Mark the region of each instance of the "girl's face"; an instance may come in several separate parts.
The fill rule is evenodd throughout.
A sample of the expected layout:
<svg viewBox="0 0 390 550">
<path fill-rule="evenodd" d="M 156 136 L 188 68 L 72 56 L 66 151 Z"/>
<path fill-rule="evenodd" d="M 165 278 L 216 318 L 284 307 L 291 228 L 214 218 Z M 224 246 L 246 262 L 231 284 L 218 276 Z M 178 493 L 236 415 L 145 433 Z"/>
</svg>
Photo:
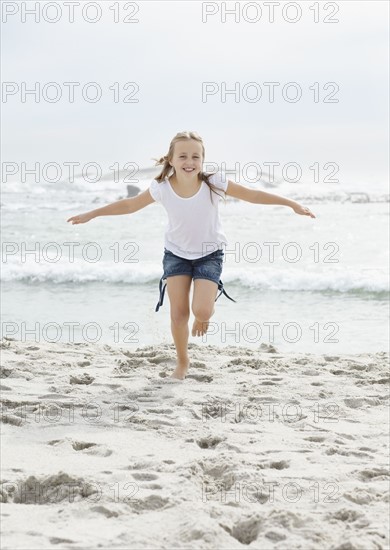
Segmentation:
<svg viewBox="0 0 390 550">
<path fill-rule="evenodd" d="M 174 168 L 176 173 L 190 178 L 197 175 L 201 171 L 203 162 L 202 157 L 202 147 L 200 143 L 195 140 L 183 140 L 175 143 L 174 148 L 174 152 L 172 160 L 170 161 L 170 165 Z"/>
</svg>

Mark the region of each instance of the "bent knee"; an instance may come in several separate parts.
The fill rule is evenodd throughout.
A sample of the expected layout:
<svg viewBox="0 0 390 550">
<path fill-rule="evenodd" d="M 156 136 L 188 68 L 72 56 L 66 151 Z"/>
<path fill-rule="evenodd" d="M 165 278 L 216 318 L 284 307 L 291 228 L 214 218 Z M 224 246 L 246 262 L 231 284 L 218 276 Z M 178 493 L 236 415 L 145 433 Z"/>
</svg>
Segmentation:
<svg viewBox="0 0 390 550">
<path fill-rule="evenodd" d="M 211 308 L 206 306 L 194 306 L 192 309 L 194 315 L 196 319 L 203 321 L 208 321 L 212 315 L 213 311 L 213 305 Z"/>
</svg>

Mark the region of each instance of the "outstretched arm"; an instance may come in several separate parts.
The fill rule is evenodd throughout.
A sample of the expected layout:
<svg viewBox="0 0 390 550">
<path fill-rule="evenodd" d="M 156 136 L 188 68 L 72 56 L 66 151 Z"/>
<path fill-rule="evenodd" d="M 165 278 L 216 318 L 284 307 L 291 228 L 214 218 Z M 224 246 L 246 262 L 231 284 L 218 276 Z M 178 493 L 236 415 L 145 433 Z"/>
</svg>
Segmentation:
<svg viewBox="0 0 390 550">
<path fill-rule="evenodd" d="M 278 195 L 269 193 L 262 191 L 249 188 L 236 183 L 228 179 L 228 186 L 225 194 L 238 199 L 257 204 L 282 205 L 291 207 L 295 213 L 303 215 L 308 215 L 313 218 L 315 218 L 315 216 L 310 210 L 291 199 L 285 198 Z"/>
<path fill-rule="evenodd" d="M 72 225 L 75 224 L 85 223 L 98 216 L 131 214 L 154 202 L 154 200 L 151 196 L 148 189 L 135 197 L 120 200 L 103 207 L 88 212 L 74 216 L 68 219 L 67 222 L 72 222 Z"/>
</svg>

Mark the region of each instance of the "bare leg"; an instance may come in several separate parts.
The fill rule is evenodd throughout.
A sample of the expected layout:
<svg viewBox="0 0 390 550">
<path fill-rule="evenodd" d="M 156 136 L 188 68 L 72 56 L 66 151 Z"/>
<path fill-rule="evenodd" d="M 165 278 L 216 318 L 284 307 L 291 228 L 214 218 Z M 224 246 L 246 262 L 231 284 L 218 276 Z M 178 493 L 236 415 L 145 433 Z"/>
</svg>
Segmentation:
<svg viewBox="0 0 390 550">
<path fill-rule="evenodd" d="M 215 311 L 214 305 L 217 292 L 218 286 L 215 282 L 205 279 L 194 279 L 194 289 L 192 305 L 192 310 L 195 317 L 192 329 L 192 336 L 201 336 L 206 333 L 209 325 L 209 320 Z"/>
<path fill-rule="evenodd" d="M 190 314 L 189 305 L 189 295 L 192 278 L 188 275 L 179 275 L 175 276 L 171 276 L 167 278 L 167 290 L 170 302 L 171 330 L 177 353 L 177 365 L 175 370 L 171 376 L 178 379 L 184 379 L 188 371 L 189 366 L 188 347 L 189 330 L 188 323 Z"/>
</svg>

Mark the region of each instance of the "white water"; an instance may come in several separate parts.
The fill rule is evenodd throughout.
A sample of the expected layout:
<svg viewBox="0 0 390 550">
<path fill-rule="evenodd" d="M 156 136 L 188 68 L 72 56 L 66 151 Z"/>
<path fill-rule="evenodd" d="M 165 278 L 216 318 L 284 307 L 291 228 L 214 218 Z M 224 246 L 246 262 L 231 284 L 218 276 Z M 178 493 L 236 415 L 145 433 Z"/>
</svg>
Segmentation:
<svg viewBox="0 0 390 550">
<path fill-rule="evenodd" d="M 340 184 L 324 186 L 284 183 L 272 189 L 257 183 L 257 188 L 293 198 L 310 207 L 317 219 L 297 215 L 287 207 L 258 205 L 236 201 L 220 202 L 220 215 L 228 240 L 222 276 L 228 294 L 238 301 L 234 304 L 222 295 L 219 299 L 213 321 L 215 325 L 208 338 L 208 343 L 255 345 L 270 341 L 269 322 L 294 329 L 294 322 L 302 328 L 302 334 L 296 342 L 290 341 L 294 336 L 275 332 L 274 342 L 280 349 L 342 352 L 355 351 L 380 351 L 388 348 L 387 332 L 389 278 L 388 273 L 388 196 L 385 184 L 368 187 L 362 183 L 347 187 Z M 99 217 L 86 224 L 73 226 L 65 221 L 72 215 L 97 208 L 126 196 L 126 184 L 106 180 L 91 185 L 79 180 L 74 183 L 39 184 L 7 183 L 2 189 L 2 273 L 3 285 L 2 334 L 22 338 L 22 323 L 56 323 L 61 326 L 70 321 L 80 324 L 75 333 L 79 339 L 88 339 L 82 332 L 82 323 L 93 322 L 102 327 L 101 341 L 127 345 L 125 334 L 115 342 L 113 326 L 134 323 L 138 328 L 137 345 L 162 339 L 170 342 L 169 301 L 167 294 L 163 306 L 158 313 L 153 312 L 158 299 L 158 281 L 162 274 L 163 237 L 167 218 L 162 206 L 155 203 L 132 215 Z M 236 335 L 222 335 L 223 321 L 226 329 L 239 327 L 239 343 Z M 152 176 L 136 184 L 142 189 L 148 188 Z M 262 329 L 261 339 L 256 339 L 254 322 Z M 327 342 L 334 330 L 338 335 L 338 342 Z M 244 326 L 253 329 L 253 335 L 244 334 Z M 70 338 L 62 330 L 61 339 Z"/>
</svg>

